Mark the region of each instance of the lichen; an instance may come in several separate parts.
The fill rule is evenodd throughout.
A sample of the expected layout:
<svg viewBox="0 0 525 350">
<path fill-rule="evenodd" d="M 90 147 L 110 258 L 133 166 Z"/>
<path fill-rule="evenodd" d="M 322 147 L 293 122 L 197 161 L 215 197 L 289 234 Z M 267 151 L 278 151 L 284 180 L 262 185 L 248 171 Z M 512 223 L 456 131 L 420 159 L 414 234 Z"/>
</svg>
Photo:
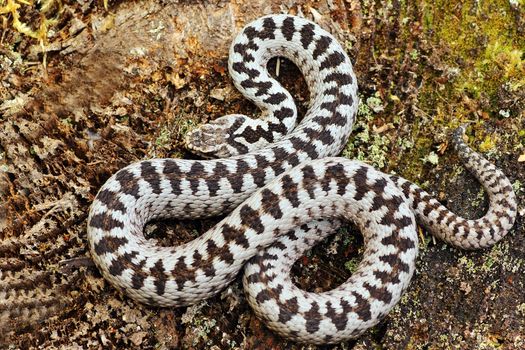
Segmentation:
<svg viewBox="0 0 525 350">
<path fill-rule="evenodd" d="M 383 111 L 383 102 L 377 94 L 366 98 L 366 102 L 362 102 L 365 100 L 361 95 L 358 110 L 358 115 L 351 140 L 347 144 L 341 156 L 368 162 L 380 169 L 384 168 L 387 163 L 390 140 L 387 136 L 370 129 L 370 123 L 375 117 L 376 113 Z"/>
<path fill-rule="evenodd" d="M 49 18 L 48 16 L 56 12 L 60 13 L 60 10 L 62 6 L 61 0 L 43 0 L 39 2 L 38 10 L 33 0 L 0 0 L 0 18 L 2 21 L 5 28 L 8 24 L 16 31 L 30 37 L 38 40 L 43 49 L 43 51 L 48 42 L 48 33 L 50 28 L 58 23 L 58 17 Z M 35 23 L 28 24 L 21 19 L 22 8 L 33 10 L 36 10 L 40 16 L 40 20 Z"/>
</svg>

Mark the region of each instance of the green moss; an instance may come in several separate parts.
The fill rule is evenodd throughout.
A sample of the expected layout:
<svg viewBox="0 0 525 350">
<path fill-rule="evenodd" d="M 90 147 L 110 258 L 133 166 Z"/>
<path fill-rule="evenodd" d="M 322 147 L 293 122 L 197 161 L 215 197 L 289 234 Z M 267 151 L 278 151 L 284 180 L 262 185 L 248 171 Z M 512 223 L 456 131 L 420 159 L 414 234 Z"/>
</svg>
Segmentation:
<svg viewBox="0 0 525 350">
<path fill-rule="evenodd" d="M 171 133 L 170 129 L 166 126 L 164 126 L 160 131 L 159 135 L 156 139 L 155 144 L 160 147 L 162 147 L 168 144 L 171 138 Z"/>
<path fill-rule="evenodd" d="M 521 97 L 525 88 L 525 37 L 516 18 L 525 16 L 525 6 L 515 6 L 504 0 L 451 2 L 444 0 L 431 1 L 425 0 L 416 5 L 408 2 L 399 2 L 395 8 L 386 4 L 378 15 L 384 15 L 385 20 L 379 27 L 388 29 L 395 28 L 398 45 L 394 46 L 379 38 L 374 42 L 372 56 L 378 59 L 377 70 L 384 69 L 384 75 L 400 61 L 401 68 L 406 70 L 406 78 L 378 85 L 372 78 L 373 84 L 362 84 L 378 90 L 361 97 L 356 124 L 352 137 L 342 154 L 346 157 L 365 161 L 383 170 L 395 169 L 404 177 L 420 183 L 428 171 L 438 164 L 438 154 L 447 149 L 448 133 L 466 120 L 472 123 L 467 134 L 473 135 L 474 148 L 492 157 L 520 144 L 516 138 L 524 139 L 525 131 L 495 133 L 490 128 L 497 122 L 504 128 L 519 124 L 524 105 Z M 408 106 L 404 103 L 407 97 L 398 82 L 404 82 L 413 90 L 417 100 Z M 391 123 L 396 129 L 377 134 L 372 127 Z M 364 16 L 369 15 L 364 5 Z M 421 86 L 414 87 L 420 80 Z"/>
<path fill-rule="evenodd" d="M 497 142 L 497 138 L 491 135 L 487 135 L 483 140 L 479 146 L 479 151 L 482 152 L 487 152 L 491 150 L 496 146 Z"/>
<path fill-rule="evenodd" d="M 444 90 L 437 95 L 434 83 L 429 85 L 423 90 L 422 101 L 426 101 L 426 108 L 430 110 L 443 104 L 464 100 L 465 93 L 471 99 L 484 99 L 488 102 L 484 106 L 490 115 L 498 117 L 500 108 L 498 108 L 498 94 L 503 88 L 512 94 L 525 86 L 525 36 L 519 34 L 514 18 L 521 9 L 512 9 L 508 1 L 476 1 L 464 2 L 461 6 L 457 3 L 443 0 L 438 0 L 423 4 L 423 25 L 427 33 L 431 33 L 430 38 L 437 46 L 447 48 L 447 54 L 439 56 L 449 68 L 460 69 L 456 78 L 447 82 Z M 442 115 L 446 121 L 472 112 L 467 104 L 460 103 L 455 105 L 456 115 L 450 116 Z M 442 113 L 446 113 L 451 108 L 441 108 Z"/>
<path fill-rule="evenodd" d="M 190 130 L 194 129 L 197 125 L 197 124 L 194 120 L 183 118 L 180 114 L 179 117 L 175 119 L 174 124 L 175 122 L 175 128 L 179 131 L 177 131 L 179 135 L 186 135 Z"/>
<path fill-rule="evenodd" d="M 344 265 L 346 269 L 352 273 L 353 273 L 356 271 L 360 261 L 361 261 L 361 259 L 360 257 L 356 257 L 347 261 Z"/>
</svg>

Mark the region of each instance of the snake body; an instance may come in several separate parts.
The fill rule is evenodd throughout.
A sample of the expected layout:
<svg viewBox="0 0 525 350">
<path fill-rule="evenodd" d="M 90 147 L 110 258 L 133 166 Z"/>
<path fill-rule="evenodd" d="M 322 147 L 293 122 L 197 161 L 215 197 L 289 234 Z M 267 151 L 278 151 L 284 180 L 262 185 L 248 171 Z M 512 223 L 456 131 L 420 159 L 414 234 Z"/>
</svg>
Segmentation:
<svg viewBox="0 0 525 350">
<path fill-rule="evenodd" d="M 489 194 L 490 208 L 483 218 L 468 221 L 451 212 L 417 186 L 399 177 L 384 174 L 363 163 L 336 157 L 346 143 L 353 125 L 358 103 L 356 79 L 348 56 L 332 35 L 308 20 L 287 15 L 269 15 L 248 24 L 235 39 L 230 48 L 229 70 L 236 87 L 262 109 L 262 118 L 255 120 L 243 115 L 228 115 L 198 129 L 188 136 L 189 147 L 202 154 L 227 158 L 209 160 L 153 159 L 132 164 L 115 173 L 100 189 L 90 209 L 87 232 L 91 254 L 104 277 L 135 300 L 152 305 L 177 307 L 194 304 L 219 292 L 245 267 L 243 282 L 249 303 L 269 327 L 285 337 L 308 343 L 332 343 L 355 337 L 380 321 L 399 300 L 414 273 L 417 250 L 416 218 L 432 233 L 455 246 L 467 249 L 487 247 L 501 239 L 513 225 L 516 214 L 516 199 L 509 181 L 498 169 L 466 146 L 462 139 L 463 129 L 459 128 L 453 138 L 457 152 L 467 168 L 474 173 Z M 365 238 L 365 251 L 361 262 L 348 281 L 333 290 L 318 294 L 301 291 L 290 281 L 289 272 L 292 264 L 302 253 L 337 228 L 341 219 L 356 222 Z M 219 215 L 231 211 L 229 215 L 197 239 L 176 247 L 162 247 L 144 238 L 143 227 L 148 221 L 161 218 L 193 219 Z M 299 67 L 310 89 L 310 106 L 302 121 L 296 125 L 297 111 L 291 96 L 266 70 L 266 61 L 275 56 L 287 57 Z"/>
</svg>

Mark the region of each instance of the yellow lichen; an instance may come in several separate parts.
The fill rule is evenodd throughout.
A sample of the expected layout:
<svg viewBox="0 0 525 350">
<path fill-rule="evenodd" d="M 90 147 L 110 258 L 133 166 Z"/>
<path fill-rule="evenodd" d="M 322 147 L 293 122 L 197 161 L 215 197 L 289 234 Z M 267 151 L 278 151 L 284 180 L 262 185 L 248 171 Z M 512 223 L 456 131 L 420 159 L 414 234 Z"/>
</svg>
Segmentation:
<svg viewBox="0 0 525 350">
<path fill-rule="evenodd" d="M 41 44 L 47 43 L 47 35 L 49 27 L 57 23 L 57 18 L 47 18 L 46 15 L 54 9 L 56 4 L 61 9 L 61 2 L 54 0 L 44 0 L 40 3 L 40 7 L 39 11 L 41 18 L 38 28 L 34 29 L 20 19 L 20 8 L 24 5 L 30 7 L 34 7 L 33 1 L 21 0 L 0 0 L 0 17 L 5 25 L 10 22 L 8 17 L 10 14 L 12 28 L 23 34 L 31 37 L 40 41 Z"/>
<path fill-rule="evenodd" d="M 480 152 L 487 152 L 491 150 L 496 146 L 497 140 L 496 138 L 490 135 L 487 135 L 478 147 Z"/>
<path fill-rule="evenodd" d="M 44 66 L 46 61 L 45 50 L 48 43 L 48 33 L 50 28 L 58 23 L 58 17 L 48 18 L 52 13 L 60 14 L 62 6 L 61 0 L 43 0 L 39 2 L 39 9 L 36 11 L 39 13 L 40 19 L 38 24 L 29 25 L 21 19 L 21 15 L 20 13 L 23 6 L 27 9 L 34 10 L 37 8 L 32 0 L 0 0 L 0 18 L 5 29 L 10 25 L 14 30 L 22 34 L 38 40 L 44 54 Z"/>
<path fill-rule="evenodd" d="M 517 27 L 512 19 L 514 11 L 522 11 L 518 9 L 513 10 L 506 1 L 480 2 L 465 2 L 460 7 L 444 0 L 438 0 L 424 5 L 424 25 L 427 30 L 434 32 L 433 39 L 437 44 L 449 47 L 449 54 L 441 57 L 453 68 L 458 67 L 458 75 L 454 80 L 449 82 L 450 89 L 446 89 L 451 93 L 445 98 L 452 103 L 461 99 L 466 92 L 474 99 L 484 98 L 492 102 L 497 100 L 497 96 L 503 86 L 510 92 L 515 92 L 525 86 L 525 38 L 517 32 Z M 492 104 L 494 110 L 489 111 L 495 116 L 498 112 L 496 104 Z M 471 110 L 457 110 L 462 114 L 468 114 Z M 428 91 L 427 94 L 434 94 L 434 91 Z"/>
</svg>

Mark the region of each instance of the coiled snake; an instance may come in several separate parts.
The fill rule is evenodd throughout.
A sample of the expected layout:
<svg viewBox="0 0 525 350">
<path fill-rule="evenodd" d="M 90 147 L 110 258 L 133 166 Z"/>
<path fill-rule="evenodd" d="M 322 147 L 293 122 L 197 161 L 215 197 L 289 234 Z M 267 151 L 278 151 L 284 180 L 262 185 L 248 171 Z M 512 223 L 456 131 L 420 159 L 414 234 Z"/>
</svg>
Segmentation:
<svg viewBox="0 0 525 350">
<path fill-rule="evenodd" d="M 455 148 L 465 165 L 482 183 L 489 195 L 490 208 L 484 217 L 469 221 L 453 214 L 417 186 L 401 178 L 384 174 L 363 163 L 336 157 L 346 143 L 352 128 L 358 104 L 356 79 L 345 51 L 331 35 L 312 22 L 288 15 L 270 15 L 256 20 L 245 27 L 230 46 L 229 71 L 237 88 L 263 111 L 260 119 L 239 115 L 224 116 L 190 133 L 187 140 L 190 148 L 203 155 L 224 157 L 212 160 L 152 159 L 129 165 L 112 176 L 99 191 L 91 207 L 88 220 L 88 240 L 93 259 L 106 279 L 137 301 L 160 306 L 183 306 L 192 304 L 216 294 L 235 278 L 241 268 L 245 267 L 243 281 L 248 300 L 258 316 L 281 335 L 301 342 L 331 343 L 357 336 L 380 321 L 399 300 L 413 275 L 418 247 L 415 218 L 436 236 L 459 248 L 472 249 L 490 246 L 502 238 L 513 225 L 516 213 L 516 199 L 508 179 L 496 168 L 466 146 L 462 140 L 463 129 L 459 127 L 453 138 Z M 347 282 L 333 290 L 318 294 L 302 291 L 292 283 L 289 276 L 291 265 L 304 251 L 329 234 L 338 226 L 340 220 L 350 220 L 356 223 L 365 237 L 365 251 L 362 261 Z M 232 211 L 229 215 L 199 238 L 177 247 L 161 247 L 143 237 L 143 227 L 150 220 L 161 218 L 202 218 Z M 311 102 L 305 116 L 296 127 L 297 111 L 291 96 L 266 70 L 267 61 L 274 56 L 285 56 L 300 68 L 310 89 Z"/>
</svg>

